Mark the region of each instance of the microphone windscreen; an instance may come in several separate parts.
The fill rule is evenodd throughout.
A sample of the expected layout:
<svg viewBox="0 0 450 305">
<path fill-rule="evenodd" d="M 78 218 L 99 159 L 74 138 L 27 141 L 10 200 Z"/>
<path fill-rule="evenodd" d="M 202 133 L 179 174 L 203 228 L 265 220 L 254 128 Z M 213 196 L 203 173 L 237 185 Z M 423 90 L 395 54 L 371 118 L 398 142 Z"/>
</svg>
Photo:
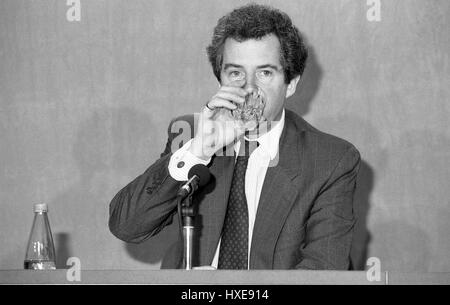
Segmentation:
<svg viewBox="0 0 450 305">
<path fill-rule="evenodd" d="M 195 175 L 199 177 L 199 186 L 201 187 L 205 185 L 209 182 L 210 178 L 210 172 L 207 166 L 206 166 L 202 164 L 198 164 L 196 165 L 195 165 L 189 170 L 188 175 L 188 179 L 192 178 Z"/>
</svg>

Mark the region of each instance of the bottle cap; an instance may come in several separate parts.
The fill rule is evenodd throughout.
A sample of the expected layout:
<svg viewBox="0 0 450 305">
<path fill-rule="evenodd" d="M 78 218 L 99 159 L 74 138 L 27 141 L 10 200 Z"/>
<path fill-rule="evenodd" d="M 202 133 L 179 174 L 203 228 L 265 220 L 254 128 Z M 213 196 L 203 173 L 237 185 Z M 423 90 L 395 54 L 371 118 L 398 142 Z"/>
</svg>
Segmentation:
<svg viewBox="0 0 450 305">
<path fill-rule="evenodd" d="M 34 207 L 34 212 L 46 212 L 48 211 L 48 207 L 47 204 L 43 203 L 44 204 L 35 204 Z"/>
</svg>

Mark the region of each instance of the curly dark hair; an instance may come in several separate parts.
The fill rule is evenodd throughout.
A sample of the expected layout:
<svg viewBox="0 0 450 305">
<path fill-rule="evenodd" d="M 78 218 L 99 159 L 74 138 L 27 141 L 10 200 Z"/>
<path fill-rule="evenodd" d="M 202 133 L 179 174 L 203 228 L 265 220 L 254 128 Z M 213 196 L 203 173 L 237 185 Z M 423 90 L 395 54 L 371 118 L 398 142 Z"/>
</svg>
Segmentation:
<svg viewBox="0 0 450 305">
<path fill-rule="evenodd" d="M 215 75 L 220 83 L 220 75 L 223 57 L 223 47 L 227 38 L 232 38 L 240 42 L 250 39 L 260 39 L 269 34 L 273 34 L 277 36 L 281 45 L 280 52 L 280 62 L 283 68 L 285 83 L 287 84 L 295 77 L 303 74 L 308 53 L 299 30 L 293 25 L 291 19 L 287 14 L 269 6 L 254 4 L 250 4 L 238 8 L 226 15 L 220 18 L 214 30 L 211 43 L 207 48 L 207 53 Z"/>
</svg>

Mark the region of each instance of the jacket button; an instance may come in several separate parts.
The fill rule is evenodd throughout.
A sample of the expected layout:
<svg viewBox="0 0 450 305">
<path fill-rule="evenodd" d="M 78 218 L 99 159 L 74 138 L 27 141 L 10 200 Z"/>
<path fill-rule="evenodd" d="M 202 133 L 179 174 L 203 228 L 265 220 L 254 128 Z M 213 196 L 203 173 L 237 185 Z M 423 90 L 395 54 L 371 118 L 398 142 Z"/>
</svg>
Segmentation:
<svg viewBox="0 0 450 305">
<path fill-rule="evenodd" d="M 182 168 L 185 164 L 185 162 L 181 161 L 177 163 L 177 168 Z"/>
<path fill-rule="evenodd" d="M 149 186 L 151 187 L 146 187 L 145 191 L 149 194 L 151 194 L 153 192 L 154 188 L 155 187 Z"/>
</svg>

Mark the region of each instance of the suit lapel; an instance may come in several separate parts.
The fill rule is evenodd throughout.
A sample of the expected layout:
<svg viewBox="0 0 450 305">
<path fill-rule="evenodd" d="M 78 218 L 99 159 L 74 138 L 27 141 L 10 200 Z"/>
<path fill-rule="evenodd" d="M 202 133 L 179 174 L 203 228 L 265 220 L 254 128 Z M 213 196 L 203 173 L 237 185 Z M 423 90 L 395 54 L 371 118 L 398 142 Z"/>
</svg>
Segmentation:
<svg viewBox="0 0 450 305">
<path fill-rule="evenodd" d="M 300 166 L 302 151 L 299 139 L 299 131 L 291 120 L 288 112 L 287 112 L 285 124 L 280 140 L 279 152 L 277 164 L 271 164 L 267 171 L 261 194 L 255 221 L 251 246 L 250 261 L 250 269 L 257 269 L 267 268 L 273 265 L 273 254 L 278 237 L 299 191 L 297 177 L 300 173 Z"/>
</svg>

